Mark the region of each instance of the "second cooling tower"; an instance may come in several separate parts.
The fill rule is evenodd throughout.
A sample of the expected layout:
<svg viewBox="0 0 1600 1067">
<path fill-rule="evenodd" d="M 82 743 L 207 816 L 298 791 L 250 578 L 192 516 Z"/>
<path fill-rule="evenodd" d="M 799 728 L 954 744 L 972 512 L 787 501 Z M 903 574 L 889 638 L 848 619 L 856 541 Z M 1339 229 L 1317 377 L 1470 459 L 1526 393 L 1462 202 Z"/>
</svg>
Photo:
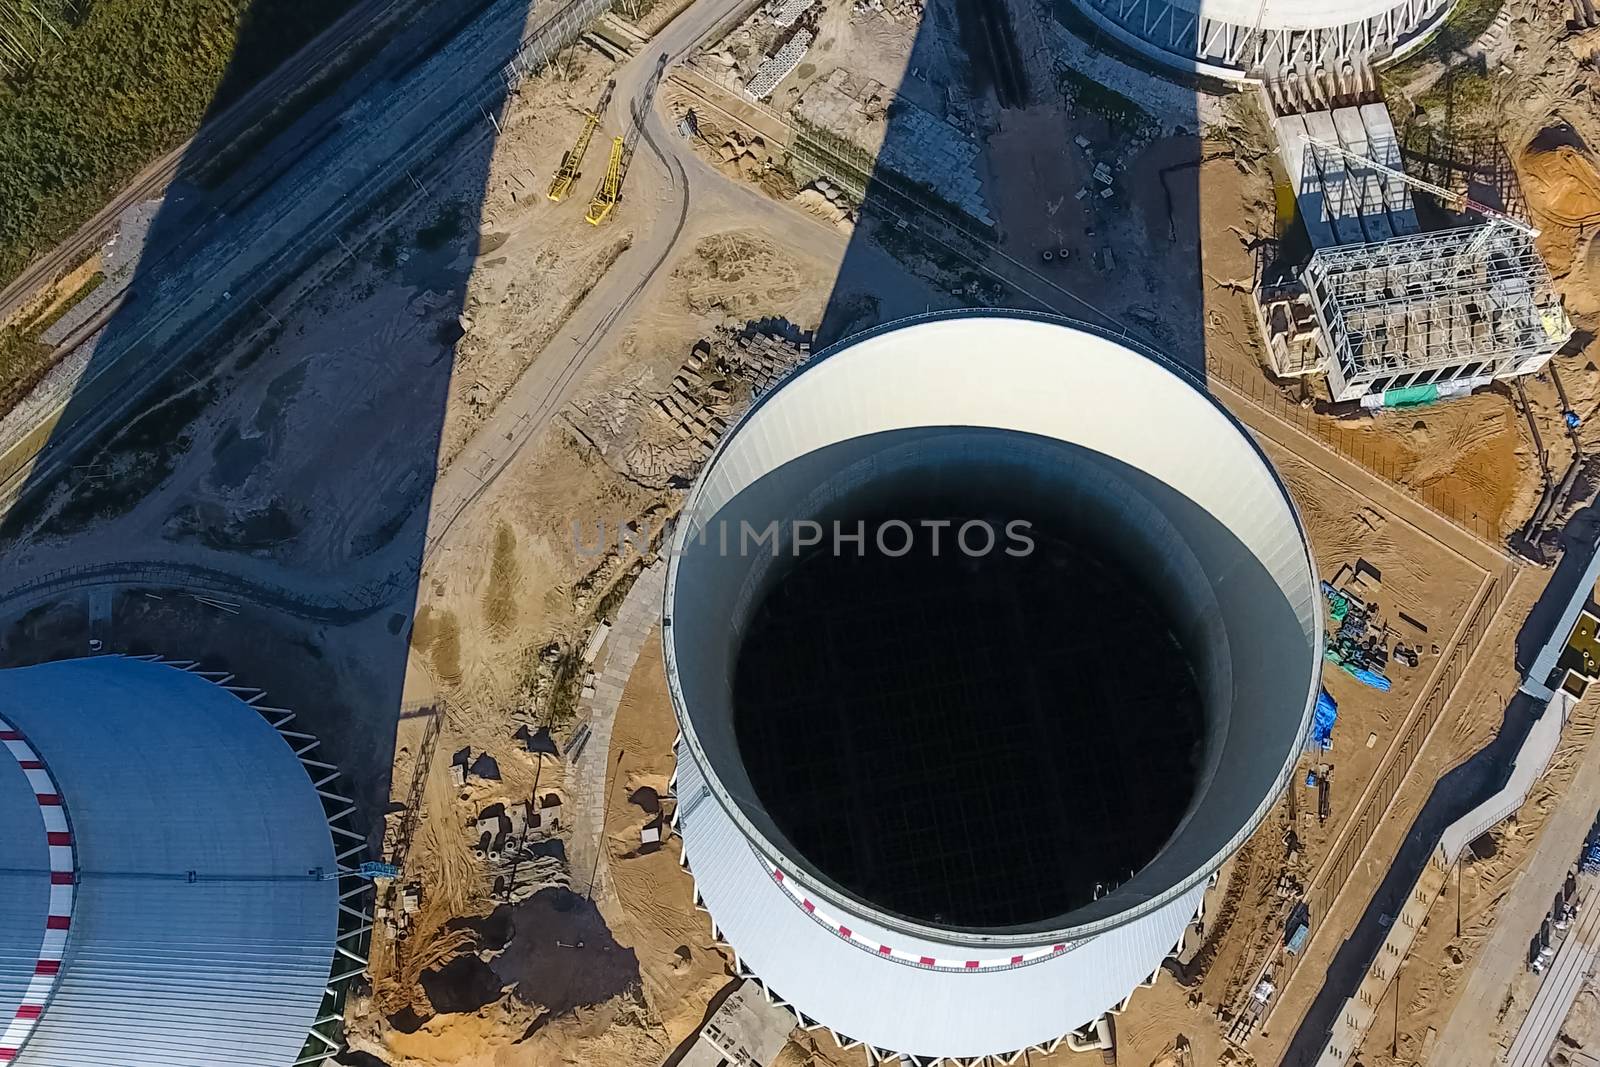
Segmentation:
<svg viewBox="0 0 1600 1067">
<path fill-rule="evenodd" d="M 663 631 L 670 689 L 678 719 L 677 821 L 698 895 L 741 964 L 807 1021 L 884 1051 L 926 1058 L 995 1056 L 1049 1043 L 1117 1005 L 1175 949 L 1214 872 L 1262 820 L 1293 772 L 1319 685 L 1321 635 L 1316 582 L 1301 524 L 1278 476 L 1241 427 L 1178 367 L 1082 327 L 1010 314 L 926 317 L 868 334 L 818 357 L 760 400 L 722 442 L 690 494 L 669 573 Z"/>
<path fill-rule="evenodd" d="M 1072 0 L 1079 10 L 1123 45 L 1181 72 L 1228 80 L 1280 82 L 1292 78 L 1326 79 L 1325 84 L 1355 92 L 1370 68 L 1397 60 L 1426 42 L 1450 14 L 1454 0 L 1343 0 L 1331 3 L 1320 0 Z"/>
</svg>

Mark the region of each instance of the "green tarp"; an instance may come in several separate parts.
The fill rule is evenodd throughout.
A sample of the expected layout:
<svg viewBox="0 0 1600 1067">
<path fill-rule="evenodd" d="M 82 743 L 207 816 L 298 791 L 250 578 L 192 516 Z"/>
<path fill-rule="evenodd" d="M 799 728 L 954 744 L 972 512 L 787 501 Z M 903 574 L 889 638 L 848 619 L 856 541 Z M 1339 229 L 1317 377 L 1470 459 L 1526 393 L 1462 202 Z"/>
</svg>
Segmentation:
<svg viewBox="0 0 1600 1067">
<path fill-rule="evenodd" d="M 1434 402 L 1439 398 L 1438 385 L 1428 384 L 1388 390 L 1383 393 L 1383 406 L 1388 407 L 1398 407 L 1419 405 Z"/>
</svg>

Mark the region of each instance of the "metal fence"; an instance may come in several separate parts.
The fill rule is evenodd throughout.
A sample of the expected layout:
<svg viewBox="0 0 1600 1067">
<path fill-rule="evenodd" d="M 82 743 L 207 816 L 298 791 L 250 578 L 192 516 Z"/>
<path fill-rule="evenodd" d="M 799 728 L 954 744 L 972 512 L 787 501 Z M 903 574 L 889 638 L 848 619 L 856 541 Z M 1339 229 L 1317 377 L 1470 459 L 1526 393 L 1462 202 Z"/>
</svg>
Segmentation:
<svg viewBox="0 0 1600 1067">
<path fill-rule="evenodd" d="M 525 38 L 518 49 L 501 70 L 502 78 L 507 89 L 514 90 L 524 78 L 536 72 L 560 50 L 575 40 L 588 25 L 611 7 L 613 0 L 575 0 Z"/>
<path fill-rule="evenodd" d="M 1398 491 L 1414 499 L 1499 552 L 1504 548 L 1497 518 L 1483 515 L 1448 492 L 1436 486 L 1410 486 L 1403 483 L 1404 468 L 1378 448 L 1362 428 L 1341 427 L 1338 421 L 1291 402 L 1256 367 L 1242 373 L 1233 367 L 1207 367 L 1208 378 L 1220 382 L 1339 455 L 1361 466 L 1387 481 Z"/>
</svg>

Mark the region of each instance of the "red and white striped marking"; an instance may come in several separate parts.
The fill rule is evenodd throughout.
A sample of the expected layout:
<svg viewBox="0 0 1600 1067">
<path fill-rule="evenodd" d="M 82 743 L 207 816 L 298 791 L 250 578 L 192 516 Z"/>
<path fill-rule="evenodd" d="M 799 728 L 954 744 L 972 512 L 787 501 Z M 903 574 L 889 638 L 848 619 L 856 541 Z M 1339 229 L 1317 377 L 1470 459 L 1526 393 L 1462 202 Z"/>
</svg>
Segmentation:
<svg viewBox="0 0 1600 1067">
<path fill-rule="evenodd" d="M 75 878 L 75 850 L 63 799 L 41 758 L 12 725 L 0 717 L 0 743 L 17 763 L 36 795 L 48 847 L 50 871 L 49 903 L 33 975 L 14 1015 L 0 1032 L 0 1064 L 14 1060 L 40 1017 L 59 978 L 72 916 Z"/>
<path fill-rule="evenodd" d="M 865 937 L 830 916 L 802 892 L 802 888 L 786 877 L 780 869 L 772 868 L 772 878 L 801 909 L 822 926 L 847 941 L 874 954 L 911 966 L 933 970 L 962 971 L 988 971 L 1023 966 L 1059 956 L 1073 947 L 1073 943 L 1061 943 L 1020 953 L 989 958 L 969 959 L 945 959 L 904 951 Z"/>
</svg>

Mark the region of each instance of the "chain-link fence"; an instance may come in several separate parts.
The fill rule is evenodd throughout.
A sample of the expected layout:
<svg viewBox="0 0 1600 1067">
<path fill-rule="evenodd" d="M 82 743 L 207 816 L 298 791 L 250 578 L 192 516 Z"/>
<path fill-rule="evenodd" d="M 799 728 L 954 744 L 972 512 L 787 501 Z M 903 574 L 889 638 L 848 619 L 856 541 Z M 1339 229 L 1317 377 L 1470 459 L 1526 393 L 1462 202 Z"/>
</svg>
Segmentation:
<svg viewBox="0 0 1600 1067">
<path fill-rule="evenodd" d="M 561 49 L 576 39 L 588 25 L 611 7 L 613 0 L 576 0 L 539 27 L 525 38 L 517 51 L 503 67 L 500 74 L 507 90 L 514 90 L 524 78 L 538 71 Z"/>
</svg>

